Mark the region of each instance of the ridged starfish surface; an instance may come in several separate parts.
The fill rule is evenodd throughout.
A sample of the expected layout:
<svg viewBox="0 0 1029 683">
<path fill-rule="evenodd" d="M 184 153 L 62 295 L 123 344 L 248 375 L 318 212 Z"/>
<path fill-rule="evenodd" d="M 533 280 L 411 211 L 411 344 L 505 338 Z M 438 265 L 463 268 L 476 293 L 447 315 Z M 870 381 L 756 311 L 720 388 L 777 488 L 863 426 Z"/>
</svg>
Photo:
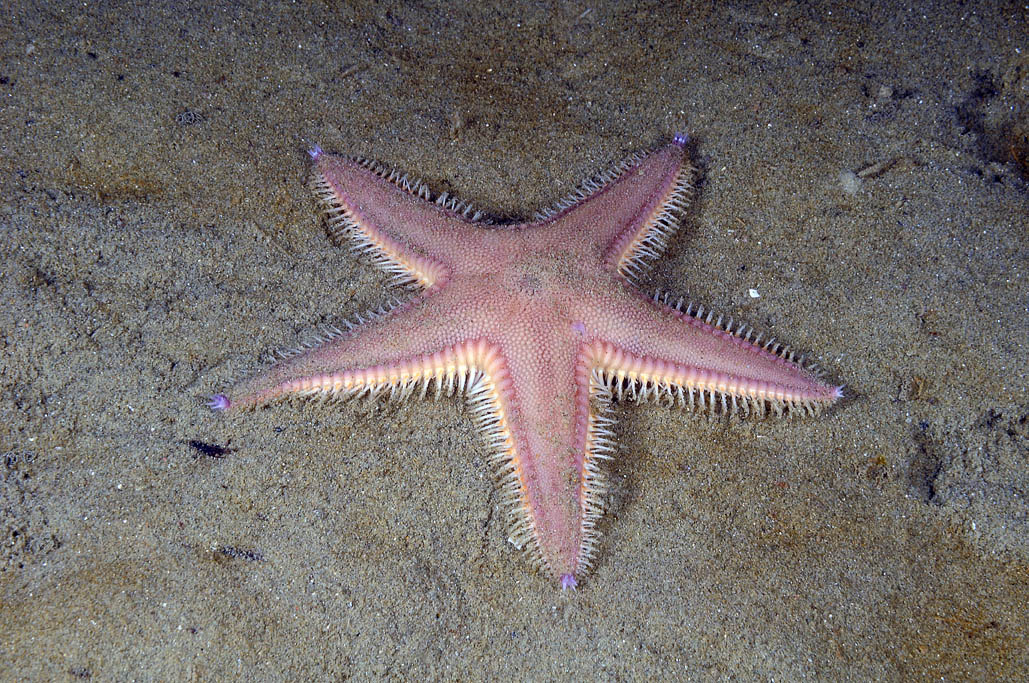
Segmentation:
<svg viewBox="0 0 1029 683">
<path fill-rule="evenodd" d="M 598 544 L 597 522 L 603 512 L 605 484 L 602 462 L 613 455 L 611 406 L 614 399 L 657 400 L 717 413 L 765 414 L 816 413 L 839 399 L 842 389 L 822 382 L 817 372 L 780 345 L 691 306 L 670 305 L 666 296 L 644 297 L 632 281 L 665 248 L 689 202 L 695 170 L 687 159 L 685 136 L 676 136 L 672 143 L 649 154 L 637 156 L 583 184 L 578 191 L 532 223 L 491 227 L 466 205 L 444 195 L 433 200 L 425 185 L 366 160 L 340 157 L 313 150 L 315 192 L 323 204 L 331 230 L 414 294 L 341 329 L 330 328 L 315 343 L 293 351 L 259 374 L 210 400 L 213 409 L 235 411 L 289 396 L 348 397 L 385 394 L 402 399 L 431 392 L 465 395 L 498 466 L 502 496 L 510 510 L 510 537 L 564 588 L 573 588 L 589 568 Z"/>
</svg>

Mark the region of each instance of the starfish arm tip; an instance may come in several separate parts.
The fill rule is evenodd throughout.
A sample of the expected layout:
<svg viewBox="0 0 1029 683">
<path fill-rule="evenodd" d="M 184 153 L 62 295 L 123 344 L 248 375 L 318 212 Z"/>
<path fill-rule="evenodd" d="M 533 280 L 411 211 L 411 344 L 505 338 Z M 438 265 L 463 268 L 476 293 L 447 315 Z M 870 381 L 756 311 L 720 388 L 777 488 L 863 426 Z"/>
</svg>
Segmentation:
<svg viewBox="0 0 1029 683">
<path fill-rule="evenodd" d="M 231 406 L 231 402 L 228 397 L 223 394 L 216 394 L 210 398 L 207 404 L 210 409 L 216 412 L 224 412 Z"/>
<path fill-rule="evenodd" d="M 308 150 L 308 154 L 312 160 L 317 160 L 324 153 L 322 149 L 319 145 L 315 144 L 312 148 Z"/>
<path fill-rule="evenodd" d="M 561 574 L 560 581 L 561 590 L 575 590 L 577 586 L 577 581 L 573 574 L 569 573 Z"/>
<path fill-rule="evenodd" d="M 845 385 L 840 385 L 833 388 L 833 395 L 835 399 L 840 399 L 844 397 L 844 391 Z"/>
</svg>

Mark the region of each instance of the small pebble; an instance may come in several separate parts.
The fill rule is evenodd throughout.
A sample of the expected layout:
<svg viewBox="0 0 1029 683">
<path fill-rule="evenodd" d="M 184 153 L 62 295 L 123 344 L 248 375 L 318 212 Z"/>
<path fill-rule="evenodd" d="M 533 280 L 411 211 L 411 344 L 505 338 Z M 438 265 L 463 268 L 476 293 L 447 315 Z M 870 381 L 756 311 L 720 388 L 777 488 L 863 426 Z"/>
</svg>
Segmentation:
<svg viewBox="0 0 1029 683">
<path fill-rule="evenodd" d="M 861 184 L 861 179 L 852 171 L 846 170 L 841 172 L 839 178 L 843 191 L 850 195 L 856 195 L 860 188 Z"/>
</svg>

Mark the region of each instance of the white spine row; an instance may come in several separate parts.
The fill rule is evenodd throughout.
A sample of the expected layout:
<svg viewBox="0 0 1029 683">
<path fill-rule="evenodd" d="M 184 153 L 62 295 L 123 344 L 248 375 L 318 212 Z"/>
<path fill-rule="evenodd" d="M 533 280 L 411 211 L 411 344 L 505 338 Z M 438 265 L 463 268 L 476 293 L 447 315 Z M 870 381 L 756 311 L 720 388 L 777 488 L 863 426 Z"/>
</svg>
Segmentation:
<svg viewBox="0 0 1029 683">
<path fill-rule="evenodd" d="M 613 427 L 612 394 L 598 369 L 594 368 L 589 375 L 589 412 L 580 486 L 580 544 L 577 560 L 576 575 L 585 574 L 591 567 L 597 548 L 599 536 L 596 526 L 606 510 L 604 498 L 607 492 L 607 480 L 603 464 L 613 457 L 615 447 Z"/>
<path fill-rule="evenodd" d="M 415 289 L 429 289 L 438 277 L 427 264 L 405 262 L 400 258 L 401 250 L 395 245 L 391 244 L 387 238 L 361 226 L 350 208 L 341 202 L 329 183 L 322 174 L 316 172 L 311 182 L 312 190 L 322 205 L 322 212 L 326 218 L 331 238 L 339 243 L 347 242 L 352 253 L 392 276 L 391 285 Z"/>
<path fill-rule="evenodd" d="M 599 343 L 593 346 L 594 366 L 600 382 L 607 386 L 614 398 L 640 402 L 655 401 L 712 414 L 741 414 L 746 417 L 755 412 L 763 418 L 770 410 L 775 416 L 792 415 L 798 413 L 814 415 L 833 400 L 829 395 L 823 401 L 818 397 L 802 396 L 768 382 L 743 379 L 719 372 L 688 366 L 679 366 L 663 361 L 648 361 L 624 352 L 609 344 Z"/>
<path fill-rule="evenodd" d="M 551 207 L 537 211 L 533 217 L 533 222 L 540 222 L 551 219 L 568 210 L 578 204 L 616 180 L 630 169 L 638 165 L 646 156 L 641 154 L 634 154 L 608 169 L 584 180 L 566 196 L 558 201 Z"/>
<path fill-rule="evenodd" d="M 652 216 L 622 251 L 617 264 L 617 271 L 628 280 L 635 283 L 639 277 L 647 271 L 653 262 L 667 247 L 668 241 L 678 229 L 680 221 L 691 203 L 694 188 L 692 182 L 697 170 L 689 164 L 684 164 L 679 170 L 666 197 L 654 210 Z"/>
</svg>

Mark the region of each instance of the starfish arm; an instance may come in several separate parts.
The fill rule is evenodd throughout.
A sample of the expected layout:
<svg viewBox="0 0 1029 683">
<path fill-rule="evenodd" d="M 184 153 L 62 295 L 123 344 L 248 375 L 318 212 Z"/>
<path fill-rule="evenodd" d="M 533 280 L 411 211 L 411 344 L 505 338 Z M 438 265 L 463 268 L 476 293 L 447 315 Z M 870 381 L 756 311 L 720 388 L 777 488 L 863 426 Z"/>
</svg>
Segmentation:
<svg viewBox="0 0 1029 683">
<path fill-rule="evenodd" d="M 472 334 L 465 335 L 455 332 L 463 327 L 459 312 L 448 311 L 445 306 L 424 295 L 406 304 L 345 331 L 334 329 L 316 346 L 285 352 L 282 359 L 250 378 L 236 384 L 227 393 L 215 396 L 209 405 L 216 410 L 232 410 L 256 407 L 284 397 L 300 395 L 344 398 L 385 393 L 395 397 L 406 397 L 419 389 L 423 395 L 434 382 L 437 394 L 465 390 L 473 372 L 482 360 L 483 348 Z"/>
<path fill-rule="evenodd" d="M 488 412 L 491 420 L 504 425 L 506 440 L 494 453 L 500 467 L 502 500 L 510 515 L 511 542 L 527 551 L 535 565 L 548 571 L 563 589 L 573 588 L 592 566 L 600 535 L 597 524 L 604 514 L 607 485 L 604 462 L 612 457 L 614 450 L 612 389 L 606 380 L 599 349 L 576 338 L 550 347 L 549 352 L 526 355 L 523 350 L 503 351 L 505 390 Z"/>
<path fill-rule="evenodd" d="M 570 336 L 551 337 L 551 344 L 545 348 L 510 340 L 499 342 L 505 384 L 496 401 L 480 404 L 485 422 L 504 425 L 504 440 L 487 433 L 500 473 L 501 499 L 508 511 L 511 542 L 526 551 L 535 565 L 545 569 L 564 587 L 574 587 L 576 579 L 588 570 L 596 538 L 594 527 L 602 512 L 599 494 L 584 497 L 584 491 L 603 491 L 604 485 L 597 459 L 605 457 L 610 446 L 602 433 L 610 416 L 596 413 L 591 406 L 589 372 L 581 360 L 580 341 Z M 532 336 L 551 325 L 549 320 L 538 325 Z"/>
<path fill-rule="evenodd" d="M 479 216 L 465 204 L 448 199 L 445 194 L 431 202 L 431 192 L 424 183 L 371 161 L 327 154 L 316 148 L 311 154 L 314 164 L 311 187 L 323 206 L 332 236 L 350 241 L 354 252 L 371 257 L 376 266 L 394 275 L 394 283 L 436 290 L 447 282 L 453 269 L 455 244 L 466 245 L 466 250 L 475 250 L 472 246 L 487 242 L 489 232 L 474 220 Z"/>
<path fill-rule="evenodd" d="M 743 326 L 734 328 L 732 323 L 690 306 L 685 310 L 641 297 L 631 291 L 624 291 L 618 296 L 609 298 L 604 314 L 592 317 L 585 325 L 593 332 L 592 365 L 599 370 L 603 381 L 617 396 L 644 399 L 660 397 L 701 409 L 766 413 L 801 412 L 816 414 L 842 397 L 842 388 L 822 381 L 817 370 L 794 355 L 787 347 L 754 335 Z"/>
<path fill-rule="evenodd" d="M 696 169 L 691 165 L 685 150 L 686 136 L 676 136 L 674 142 L 646 156 L 633 156 L 612 170 L 587 181 L 553 213 L 554 225 L 550 236 L 559 243 L 578 243 L 586 239 L 589 252 L 602 254 L 605 266 L 631 281 L 641 274 L 666 248 L 691 200 Z"/>
</svg>

